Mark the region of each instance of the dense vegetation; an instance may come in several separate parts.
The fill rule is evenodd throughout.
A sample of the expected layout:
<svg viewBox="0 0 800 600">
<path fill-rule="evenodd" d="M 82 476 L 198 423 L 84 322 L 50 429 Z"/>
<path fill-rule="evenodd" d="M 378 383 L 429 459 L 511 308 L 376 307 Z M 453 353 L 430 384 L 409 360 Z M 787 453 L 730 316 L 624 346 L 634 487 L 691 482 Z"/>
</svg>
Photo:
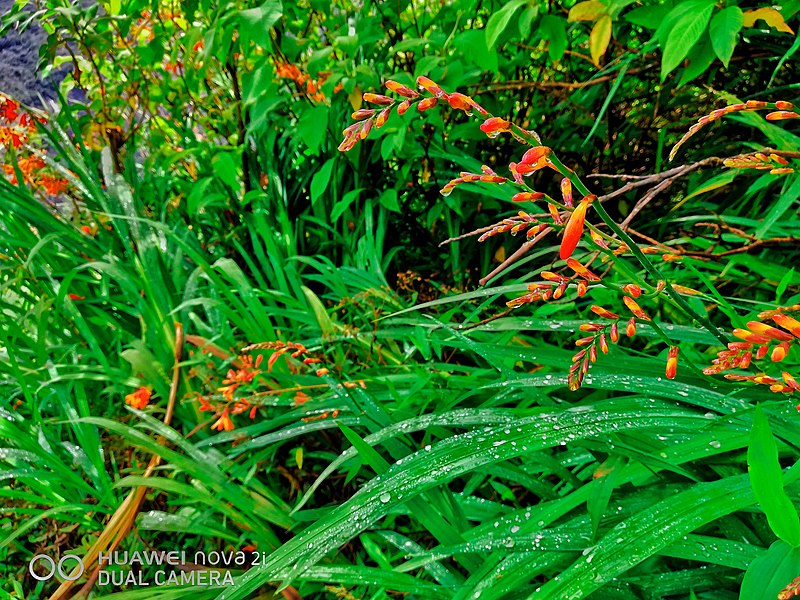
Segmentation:
<svg viewBox="0 0 800 600">
<path fill-rule="evenodd" d="M 550 3 L 539 0 L 266 1 L 22 0 L 3 18 L 0 36 L 38 23 L 47 34 L 39 70 L 68 70 L 55 104 L 37 108 L 0 94 L 0 305 L 0 586 L 8 598 L 112 597 L 116 599 L 222 598 L 643 599 L 775 600 L 800 595 L 800 439 L 798 432 L 800 341 L 800 190 L 796 52 L 799 3 L 615 0 Z M 164 559 L 174 550 L 187 554 L 174 565 L 130 564 L 137 552 Z M 47 580 L 47 564 L 30 562 L 44 553 L 65 571 Z"/>
</svg>

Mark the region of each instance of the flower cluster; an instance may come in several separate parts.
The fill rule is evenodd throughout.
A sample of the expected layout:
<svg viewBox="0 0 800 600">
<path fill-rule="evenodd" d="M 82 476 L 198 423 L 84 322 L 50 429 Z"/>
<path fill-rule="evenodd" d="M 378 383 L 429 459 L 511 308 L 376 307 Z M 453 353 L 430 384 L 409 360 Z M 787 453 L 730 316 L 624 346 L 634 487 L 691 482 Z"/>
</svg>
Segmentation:
<svg viewBox="0 0 800 600">
<path fill-rule="evenodd" d="M 535 133 L 523 130 L 509 121 L 492 115 L 472 98 L 458 92 L 448 93 L 427 77 L 419 76 L 416 81 L 420 92 L 398 82 L 391 80 L 385 81 L 385 87 L 402 98 L 402 101 L 389 96 L 372 93 L 363 94 L 363 101 L 379 108 L 372 109 L 361 109 L 354 112 L 352 118 L 357 122 L 343 130 L 344 138 L 338 149 L 344 152 L 351 150 L 359 141 L 367 138 L 372 128 L 380 128 L 386 123 L 393 110 L 399 115 L 404 115 L 415 103 L 418 111 L 422 113 L 433 108 L 441 102 L 448 105 L 452 109 L 462 111 L 469 116 L 476 113 L 483 117 L 487 117 L 480 128 L 489 138 L 507 132 L 520 139 L 525 134 L 536 137 Z"/>
<path fill-rule="evenodd" d="M 125 399 L 126 404 L 130 405 L 133 409 L 140 410 L 144 409 L 149 403 L 152 393 L 151 388 L 143 386 L 126 396 Z"/>
<path fill-rule="evenodd" d="M 609 341 L 615 345 L 620 339 L 620 323 L 624 320 L 622 316 L 598 305 L 592 305 L 590 309 L 593 314 L 612 323 L 585 323 L 580 326 L 580 331 L 590 334 L 575 341 L 575 345 L 581 349 L 573 356 L 568 378 L 568 382 L 570 390 L 576 390 L 580 388 L 591 364 L 597 361 L 598 349 L 604 354 L 609 353 Z M 635 284 L 623 285 L 623 290 L 630 294 L 623 296 L 624 303 L 633 316 L 627 319 L 625 326 L 625 335 L 630 338 L 635 337 L 638 322 L 651 320 L 634 299 L 641 294 L 641 288 Z M 677 346 L 672 346 L 669 350 L 666 369 L 667 378 L 672 379 L 676 376 L 678 352 Z"/>
<path fill-rule="evenodd" d="M 777 101 L 773 103 L 751 100 L 744 103 L 735 104 L 715 110 L 699 119 L 697 123 L 693 125 L 672 149 L 669 156 L 669 160 L 672 161 L 681 146 L 700 130 L 708 124 L 732 113 L 746 111 L 755 111 L 759 110 L 772 109 L 773 111 L 766 115 L 766 119 L 772 121 L 800 118 L 800 114 L 794 112 L 794 104 L 784 101 Z"/>
<path fill-rule="evenodd" d="M 762 360 L 768 357 L 774 363 L 782 362 L 800 339 L 800 321 L 784 313 L 800 310 L 800 305 L 762 312 L 758 317 L 765 320 L 769 319 L 772 323 L 761 321 L 749 321 L 745 329 L 734 329 L 733 335 L 740 340 L 729 343 L 726 349 L 718 353 L 711 365 L 702 371 L 709 376 L 734 369 L 749 369 L 753 360 Z M 736 381 L 748 381 L 756 384 L 769 385 L 772 392 L 780 393 L 792 393 L 800 390 L 800 386 L 792 374 L 783 371 L 780 379 L 769 376 L 762 372 L 755 375 L 746 375 L 734 373 L 726 373 L 725 378 Z"/>
<path fill-rule="evenodd" d="M 777 597 L 777 600 L 790 600 L 795 597 L 800 596 L 800 577 L 797 577 L 780 592 Z"/>
<path fill-rule="evenodd" d="M 769 170 L 770 174 L 786 174 L 793 173 L 795 169 L 788 167 L 789 161 L 780 155 L 773 153 L 767 155 L 760 152 L 755 152 L 757 153 L 727 158 L 722 161 L 724 165 L 731 168 L 746 169 Z"/>
<path fill-rule="evenodd" d="M 320 89 L 332 72 L 321 72 L 317 74 L 317 79 L 313 79 L 309 74 L 302 71 L 297 65 L 286 62 L 280 62 L 276 64 L 276 72 L 277 76 L 283 79 L 288 79 L 295 82 L 305 92 L 308 97 L 316 102 L 322 102 L 326 101 L 326 97 Z M 338 83 L 334 88 L 333 92 L 336 93 L 342 89 L 342 84 Z"/>
</svg>

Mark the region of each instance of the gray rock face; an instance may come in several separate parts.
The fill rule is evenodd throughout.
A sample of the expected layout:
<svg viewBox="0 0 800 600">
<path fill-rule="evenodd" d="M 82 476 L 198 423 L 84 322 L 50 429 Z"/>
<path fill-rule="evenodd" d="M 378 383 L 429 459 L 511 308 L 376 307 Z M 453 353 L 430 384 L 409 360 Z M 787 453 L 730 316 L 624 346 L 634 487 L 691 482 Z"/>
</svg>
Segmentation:
<svg viewBox="0 0 800 600">
<path fill-rule="evenodd" d="M 21 32 L 11 32 L 4 37 L 0 37 L 0 91 L 18 100 L 24 104 L 42 107 L 41 97 L 47 100 L 56 100 L 55 88 L 64 76 L 64 70 L 46 79 L 40 78 L 36 71 L 39 49 L 46 38 L 45 32 L 36 24 Z M 0 19 L 10 11 L 14 0 L 0 0 Z"/>
</svg>

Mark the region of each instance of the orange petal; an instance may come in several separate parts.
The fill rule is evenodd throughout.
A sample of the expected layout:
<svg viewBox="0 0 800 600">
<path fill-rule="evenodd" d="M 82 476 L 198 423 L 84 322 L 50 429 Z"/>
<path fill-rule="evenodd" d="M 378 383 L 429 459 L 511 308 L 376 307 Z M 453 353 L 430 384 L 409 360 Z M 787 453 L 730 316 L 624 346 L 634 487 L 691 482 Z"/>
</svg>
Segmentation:
<svg viewBox="0 0 800 600">
<path fill-rule="evenodd" d="M 586 213 L 589 203 L 584 200 L 573 211 L 565 227 L 562 242 L 560 249 L 560 259 L 568 259 L 572 254 L 577 246 L 583 232 Z"/>
</svg>

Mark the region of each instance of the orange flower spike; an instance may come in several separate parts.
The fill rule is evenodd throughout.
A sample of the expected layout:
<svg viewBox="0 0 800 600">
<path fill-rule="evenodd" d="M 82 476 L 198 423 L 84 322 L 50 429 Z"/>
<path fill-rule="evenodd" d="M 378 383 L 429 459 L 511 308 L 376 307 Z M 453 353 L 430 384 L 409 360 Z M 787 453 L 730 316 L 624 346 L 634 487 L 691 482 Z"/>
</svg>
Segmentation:
<svg viewBox="0 0 800 600">
<path fill-rule="evenodd" d="M 573 211 L 565 227 L 559 254 L 561 259 L 566 259 L 571 256 L 578 244 L 583 232 L 586 213 L 588 208 L 595 199 L 596 195 L 587 195 Z"/>
<path fill-rule="evenodd" d="M 668 379 L 674 379 L 676 375 L 677 369 L 677 363 L 679 348 L 676 346 L 674 346 L 669 349 L 667 361 L 665 374 Z"/>
<path fill-rule="evenodd" d="M 768 121 L 775 121 L 800 118 L 800 114 L 790 111 L 781 110 L 769 113 L 765 116 Z"/>
<path fill-rule="evenodd" d="M 406 98 L 413 99 L 417 98 L 419 95 L 419 93 L 412 89 L 404 85 L 392 80 L 387 80 L 384 85 L 389 90 L 396 93 L 401 96 Z"/>
<path fill-rule="evenodd" d="M 566 177 L 561 180 L 560 189 L 562 196 L 564 204 L 568 207 L 572 207 L 573 205 L 572 182 Z"/>
<path fill-rule="evenodd" d="M 790 316 L 780 313 L 772 315 L 771 317 L 774 322 L 781 327 L 791 332 L 795 337 L 800 338 L 800 322 Z"/>
<path fill-rule="evenodd" d="M 509 131 L 511 127 L 510 121 L 497 117 L 490 117 L 483 122 L 480 127 L 480 130 L 492 138 L 496 137 L 501 133 Z"/>
<path fill-rule="evenodd" d="M 589 308 L 593 313 L 603 318 L 611 320 L 615 320 L 619 319 L 619 315 L 608 310 L 598 305 L 593 305 Z"/>
<path fill-rule="evenodd" d="M 383 95 L 376 94 L 372 93 L 363 93 L 363 100 L 368 103 L 377 105 L 382 106 L 391 106 L 395 101 L 393 98 Z"/>
<path fill-rule="evenodd" d="M 232 431 L 235 427 L 229 415 L 229 411 L 226 407 L 223 412 L 221 416 L 211 427 L 212 430 L 227 431 Z"/>
<path fill-rule="evenodd" d="M 600 277 L 599 277 L 590 271 L 586 267 L 576 260 L 571 258 L 567 258 L 566 261 L 567 266 L 571 269 L 578 275 L 583 278 L 590 281 L 600 281 Z"/>
<path fill-rule="evenodd" d="M 626 328 L 626 335 L 629 337 L 633 337 L 636 333 L 636 321 L 635 317 L 631 317 L 627 323 Z"/>
<path fill-rule="evenodd" d="M 142 386 L 132 393 L 125 396 L 125 402 L 133 408 L 137 410 L 142 410 L 147 406 L 151 397 L 151 392 L 149 388 Z"/>
<path fill-rule="evenodd" d="M 757 334 L 771 338 L 778 341 L 790 341 L 794 339 L 793 336 L 779 329 L 758 321 L 751 321 L 747 323 L 747 328 L 751 331 Z"/>
<path fill-rule="evenodd" d="M 781 362 L 787 355 L 789 351 L 789 342 L 783 342 L 774 347 L 772 352 L 771 357 L 772 362 Z"/>
<path fill-rule="evenodd" d="M 634 314 L 636 318 L 643 320 L 651 320 L 647 314 L 645 313 L 634 299 L 628 296 L 623 296 L 623 301 L 630 311 Z"/>
<path fill-rule="evenodd" d="M 419 76 L 417 79 L 417 83 L 418 87 L 423 88 L 437 98 L 444 97 L 445 93 L 440 86 L 428 78 L 424 76 Z"/>
</svg>

